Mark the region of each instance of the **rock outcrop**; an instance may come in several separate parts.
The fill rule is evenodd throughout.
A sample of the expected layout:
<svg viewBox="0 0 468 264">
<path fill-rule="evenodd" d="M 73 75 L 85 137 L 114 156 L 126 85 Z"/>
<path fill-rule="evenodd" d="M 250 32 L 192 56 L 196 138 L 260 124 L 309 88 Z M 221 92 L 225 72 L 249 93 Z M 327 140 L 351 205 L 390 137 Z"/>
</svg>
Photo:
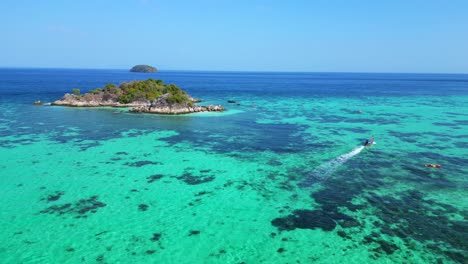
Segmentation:
<svg viewBox="0 0 468 264">
<path fill-rule="evenodd" d="M 164 94 L 149 104 L 145 104 L 134 108 L 130 110 L 130 112 L 143 113 L 173 114 L 182 114 L 199 112 L 212 111 L 224 111 L 223 107 L 219 105 L 200 106 L 193 104 L 199 100 L 192 98 L 189 103 L 170 103 L 168 100 L 169 94 Z"/>
<path fill-rule="evenodd" d="M 132 102 L 127 104 L 123 104 L 117 101 L 117 97 L 110 94 L 107 95 L 103 94 L 92 94 L 88 93 L 83 95 L 77 95 L 66 93 L 64 97 L 60 99 L 53 102 L 52 105 L 68 106 L 75 107 L 98 107 L 102 106 L 119 107 L 137 107 L 146 104 L 150 104 L 149 100 Z"/>
<path fill-rule="evenodd" d="M 199 99 L 191 98 L 189 103 L 172 103 L 167 99 L 171 96 L 169 94 L 165 94 L 154 100 L 152 102 L 148 100 L 140 100 L 125 104 L 118 102 L 117 97 L 111 95 L 97 94 L 92 94 L 76 95 L 67 93 L 59 100 L 53 102 L 52 105 L 79 107 L 100 107 L 104 106 L 111 107 L 133 107 L 128 111 L 135 113 L 145 113 L 168 114 L 183 114 L 209 111 L 214 112 L 224 111 L 225 109 L 220 105 L 216 105 L 200 106 L 194 104 L 201 101 Z"/>
</svg>

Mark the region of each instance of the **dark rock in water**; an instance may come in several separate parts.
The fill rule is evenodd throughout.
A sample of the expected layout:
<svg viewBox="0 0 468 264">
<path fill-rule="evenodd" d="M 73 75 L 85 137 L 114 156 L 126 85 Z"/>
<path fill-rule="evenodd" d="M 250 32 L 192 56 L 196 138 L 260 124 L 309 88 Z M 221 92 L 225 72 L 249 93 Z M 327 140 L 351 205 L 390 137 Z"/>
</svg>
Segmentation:
<svg viewBox="0 0 468 264">
<path fill-rule="evenodd" d="M 229 100 L 226 102 L 231 103 L 236 103 L 236 101 L 234 100 Z"/>
<path fill-rule="evenodd" d="M 286 250 L 284 248 L 280 248 L 276 251 L 279 253 L 282 253 Z"/>
<path fill-rule="evenodd" d="M 149 255 L 153 254 L 157 251 L 155 250 L 147 250 L 145 253 Z"/>
<path fill-rule="evenodd" d="M 161 233 L 154 233 L 152 238 L 150 240 L 154 242 L 159 241 L 162 235 Z"/>
</svg>

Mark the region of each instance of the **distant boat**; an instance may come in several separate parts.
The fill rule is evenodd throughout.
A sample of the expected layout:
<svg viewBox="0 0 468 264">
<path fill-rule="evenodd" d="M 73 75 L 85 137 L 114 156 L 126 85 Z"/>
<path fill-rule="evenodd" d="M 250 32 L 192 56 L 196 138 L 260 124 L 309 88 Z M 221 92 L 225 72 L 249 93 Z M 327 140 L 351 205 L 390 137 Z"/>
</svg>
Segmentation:
<svg viewBox="0 0 468 264">
<path fill-rule="evenodd" d="M 42 101 L 38 100 L 33 103 L 35 105 L 42 105 L 43 104 Z"/>
<path fill-rule="evenodd" d="M 366 139 L 365 143 L 364 141 L 364 146 L 370 146 L 374 144 L 375 144 L 374 137 L 373 135 L 370 139 Z"/>
<path fill-rule="evenodd" d="M 42 104 L 45 106 L 51 106 L 51 103 L 49 102 L 47 103 Z"/>
</svg>

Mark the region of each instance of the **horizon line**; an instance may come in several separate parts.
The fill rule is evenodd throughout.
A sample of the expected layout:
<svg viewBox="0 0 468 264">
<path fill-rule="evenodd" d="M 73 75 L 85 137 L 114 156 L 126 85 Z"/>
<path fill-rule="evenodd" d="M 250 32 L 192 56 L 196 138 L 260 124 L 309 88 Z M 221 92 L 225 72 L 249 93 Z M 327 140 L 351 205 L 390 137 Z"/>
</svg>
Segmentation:
<svg viewBox="0 0 468 264">
<path fill-rule="evenodd" d="M 202 69 L 204 70 L 196 69 L 168 69 L 160 70 L 159 68 L 155 67 L 157 70 L 156 74 L 161 71 L 164 72 L 170 72 L 174 71 L 185 72 L 207 72 L 244 73 L 334 73 L 357 74 L 435 74 L 464 75 L 468 75 L 468 72 L 404 72 L 384 71 L 380 72 L 376 71 L 375 72 L 369 71 L 291 71 L 283 70 L 285 71 L 265 70 L 210 70 Z M 130 72 L 130 69 L 122 68 L 104 68 L 66 67 L 36 67 L 14 66 L 0 66 L 0 69 L 37 69 L 48 70 L 46 69 L 54 70 L 52 69 L 58 70 L 62 69 L 63 70 L 113 70 L 126 71 Z"/>
</svg>

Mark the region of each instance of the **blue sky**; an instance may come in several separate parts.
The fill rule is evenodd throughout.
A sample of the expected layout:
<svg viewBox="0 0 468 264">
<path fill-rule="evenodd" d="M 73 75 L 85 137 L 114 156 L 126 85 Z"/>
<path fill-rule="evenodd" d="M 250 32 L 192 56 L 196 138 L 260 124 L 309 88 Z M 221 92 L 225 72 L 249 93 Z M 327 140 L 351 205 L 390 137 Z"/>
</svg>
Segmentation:
<svg viewBox="0 0 468 264">
<path fill-rule="evenodd" d="M 0 44 L 0 67 L 127 68 L 137 64 L 150 64 L 162 70 L 226 70 L 261 71 L 417 72 L 468 73 L 468 0 L 394 0 L 390 1 L 360 0 L 298 0 L 294 1 L 256 0 L 199 0 L 195 1 L 159 0 L 55 0 L 41 1 L 1 0 L 0 30 L 2 37 Z"/>
</svg>

